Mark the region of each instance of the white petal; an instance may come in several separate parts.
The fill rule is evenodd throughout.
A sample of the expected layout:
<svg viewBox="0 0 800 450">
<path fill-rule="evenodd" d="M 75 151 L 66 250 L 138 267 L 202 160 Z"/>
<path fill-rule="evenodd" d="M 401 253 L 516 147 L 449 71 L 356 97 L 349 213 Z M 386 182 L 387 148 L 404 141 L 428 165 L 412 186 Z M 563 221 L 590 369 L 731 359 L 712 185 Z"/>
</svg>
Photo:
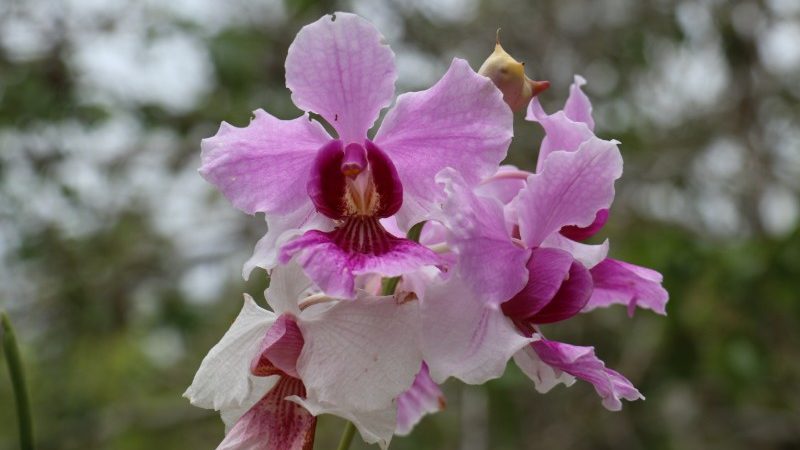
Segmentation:
<svg viewBox="0 0 800 450">
<path fill-rule="evenodd" d="M 303 334 L 305 344 L 297 365 L 298 373 L 306 385 L 308 401 L 319 405 L 334 405 L 341 410 L 355 413 L 380 410 L 392 406 L 395 398 L 411 386 L 422 362 L 418 341 L 418 302 L 414 301 L 398 304 L 393 297 L 375 297 L 361 291 L 355 300 L 341 301 L 330 307 L 316 308 L 312 307 L 304 310 L 298 323 Z"/>
<path fill-rule="evenodd" d="M 392 405 L 389 407 L 373 411 L 362 411 L 354 412 L 350 410 L 338 408 L 332 405 L 320 403 L 309 399 L 302 399 L 296 396 L 287 398 L 305 407 L 312 414 L 316 416 L 323 414 L 332 414 L 346 419 L 350 421 L 355 425 L 364 441 L 369 444 L 378 444 L 382 450 L 386 450 L 388 448 L 395 430 L 396 416 L 396 406 Z"/>
<path fill-rule="evenodd" d="M 292 261 L 286 265 L 276 267 L 272 272 L 270 278 L 270 284 L 265 294 L 268 303 L 277 314 L 288 313 L 299 315 L 300 313 L 298 302 L 306 291 L 312 287 L 312 283 L 301 268 L 296 262 Z"/>
<path fill-rule="evenodd" d="M 503 375 L 508 359 L 531 340 L 519 333 L 509 319 L 505 317 L 500 309 L 492 306 L 476 296 L 464 282 L 453 276 L 449 280 L 430 285 L 422 298 L 422 342 L 424 358 L 429 367 L 431 376 L 436 383 L 441 383 L 451 376 L 470 384 L 480 384 Z"/>
<path fill-rule="evenodd" d="M 184 394 L 194 406 L 218 410 L 240 406 L 250 398 L 254 388 L 249 369 L 251 361 L 257 352 L 262 338 L 275 319 L 274 314 L 258 306 L 250 296 L 245 295 L 243 308 L 232 325 L 219 342 L 214 346 L 203 360 L 191 385 Z"/>
</svg>

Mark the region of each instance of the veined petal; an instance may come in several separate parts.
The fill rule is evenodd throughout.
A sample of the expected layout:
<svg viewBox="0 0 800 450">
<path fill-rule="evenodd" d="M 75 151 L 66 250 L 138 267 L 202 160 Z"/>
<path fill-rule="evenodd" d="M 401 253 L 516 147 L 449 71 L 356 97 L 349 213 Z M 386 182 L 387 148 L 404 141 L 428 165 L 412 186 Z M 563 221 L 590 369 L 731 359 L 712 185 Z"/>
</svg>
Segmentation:
<svg viewBox="0 0 800 450">
<path fill-rule="evenodd" d="M 590 382 L 603 400 L 603 405 L 608 409 L 614 411 L 620 410 L 622 406 L 620 399 L 625 399 L 629 401 L 644 399 L 640 392 L 623 376 L 616 371 L 606 368 L 604 363 L 595 356 L 594 347 L 581 347 L 558 342 L 541 339 L 534 342 L 531 345 L 541 360 L 552 367 L 563 371 L 583 380 Z"/>
<path fill-rule="evenodd" d="M 411 432 L 413 428 L 426 414 L 433 413 L 443 410 L 446 404 L 445 398 L 439 386 L 431 379 L 427 365 L 423 362 L 422 366 L 414 381 L 412 386 L 397 398 L 397 425 L 396 434 L 403 436 L 407 435 Z"/>
<path fill-rule="evenodd" d="M 429 367 L 432 379 L 437 383 L 441 383 L 451 376 L 470 384 L 481 384 L 489 380 L 502 376 L 509 358 L 531 341 L 519 333 L 512 323 L 499 308 L 492 307 L 478 297 L 460 277 L 453 276 L 446 281 L 430 284 L 421 299 L 422 333 L 422 346 L 424 358 Z"/>
<path fill-rule="evenodd" d="M 289 399 L 302 406 L 315 416 L 322 414 L 332 414 L 350 421 L 355 425 L 364 441 L 369 444 L 377 444 L 383 450 L 387 450 L 395 431 L 396 415 L 396 409 L 395 405 L 372 411 L 353 411 L 315 400 L 300 398 L 296 396 Z"/>
<path fill-rule="evenodd" d="M 290 213 L 309 202 L 306 190 L 306 185 L 315 154 L 319 148 L 331 139 L 319 123 L 310 121 L 307 115 L 291 120 L 280 120 L 258 109 L 248 127 L 239 128 L 223 123 L 216 135 L 202 141 L 201 165 L 200 172 L 204 178 L 213 184 L 238 208 L 249 214 L 260 212 L 282 214 Z"/>
<path fill-rule="evenodd" d="M 257 266 L 268 271 L 278 265 L 279 249 L 287 242 L 311 229 L 326 231 L 333 229 L 333 221 L 322 214 L 318 214 L 313 204 L 309 202 L 298 209 L 285 215 L 269 215 L 265 217 L 267 225 L 267 233 L 257 242 L 253 254 L 243 267 L 243 276 L 246 281 L 252 272 Z"/>
<path fill-rule="evenodd" d="M 349 218 L 338 228 L 331 232 L 309 231 L 302 236 L 287 244 L 281 250 L 281 262 L 286 263 L 294 257 L 313 281 L 327 294 L 334 297 L 351 298 L 355 295 L 355 276 L 373 273 L 388 277 L 398 276 L 426 265 L 437 265 L 441 259 L 428 248 L 410 240 L 393 236 L 383 230 L 377 218 L 365 216 L 354 216 Z"/>
<path fill-rule="evenodd" d="M 434 180 L 435 175 L 447 166 L 459 171 L 470 186 L 476 185 L 481 179 L 494 173 L 505 155 L 513 134 L 513 114 L 503 100 L 501 93 L 488 78 L 476 74 L 465 60 L 454 59 L 447 73 L 429 90 L 399 95 L 395 106 L 387 113 L 374 141 L 393 161 L 404 187 L 404 201 L 397 218 L 400 227 L 406 230 L 416 223 L 427 219 L 443 193 Z"/>
<path fill-rule="evenodd" d="M 522 240 L 530 247 L 537 247 L 550 235 L 568 225 L 586 227 L 593 223 L 598 210 L 609 208 L 614 196 L 614 181 L 622 175 L 622 160 L 616 142 L 594 138 L 583 143 L 576 152 L 554 152 L 546 159 L 541 171 L 529 177 L 527 187 L 520 192 L 517 205 Z"/>
<path fill-rule="evenodd" d="M 321 405 L 333 405 L 342 410 L 356 413 L 381 410 L 395 405 L 394 400 L 411 386 L 422 362 L 418 341 L 418 302 L 412 301 L 399 304 L 392 296 L 376 297 L 362 292 L 354 301 L 341 301 L 331 306 L 323 305 L 312 306 L 302 312 L 299 324 L 306 343 L 297 364 L 297 370 L 307 389 L 309 402 Z"/>
<path fill-rule="evenodd" d="M 292 396 L 304 397 L 305 393 L 302 382 L 296 378 L 286 377 L 281 377 L 276 386 L 244 414 L 227 433 L 217 450 L 313 450 L 316 417 L 298 404 L 285 399 Z"/>
<path fill-rule="evenodd" d="M 253 375 L 260 376 L 280 375 L 298 378 L 296 367 L 297 360 L 303 348 L 304 340 L 294 316 L 289 314 L 281 314 L 265 335 L 261 343 L 257 356 L 252 360 L 250 370 Z"/>
<path fill-rule="evenodd" d="M 615 304 L 628 305 L 628 311 L 631 316 L 637 306 L 665 315 L 666 313 L 665 307 L 669 297 L 668 293 L 661 284 L 663 279 L 662 275 L 654 270 L 621 261 L 608 258 L 592 268 L 590 272 L 594 282 L 594 292 L 584 310 L 586 311 Z"/>
<path fill-rule="evenodd" d="M 396 77 L 394 55 L 382 36 L 373 25 L 361 17 L 348 13 L 337 12 L 333 15 L 327 15 L 301 29 L 290 46 L 286 61 L 286 85 L 292 92 L 292 100 L 300 109 L 320 114 L 334 127 L 345 144 L 352 142 L 362 142 L 368 130 L 377 118 L 381 109 L 391 104 Z"/>
<path fill-rule="evenodd" d="M 276 318 L 273 313 L 259 307 L 250 296 L 245 294 L 243 308 L 230 328 L 204 359 L 191 385 L 183 395 L 193 404 L 200 407 L 218 410 L 241 405 L 248 397 L 253 387 L 249 369 L 251 360 L 257 353 L 261 339 Z"/>
<path fill-rule="evenodd" d="M 449 230 L 448 242 L 451 248 L 459 255 L 457 269 L 460 277 L 478 297 L 495 306 L 510 299 L 526 285 L 528 274 L 525 266 L 531 254 L 530 250 L 514 244 L 506 228 L 506 223 L 502 204 L 496 199 L 477 196 L 457 171 L 451 168 L 446 168 L 437 177 L 437 181 L 445 186 L 446 198 L 443 207 L 442 221 Z M 502 274 L 498 273 L 498 267 L 503 267 Z"/>
<path fill-rule="evenodd" d="M 552 367 L 544 363 L 535 351 L 531 345 L 527 345 L 515 354 L 513 359 L 522 372 L 526 374 L 534 383 L 536 390 L 541 393 L 546 393 L 559 384 L 570 386 L 575 383 L 575 378 L 567 373 Z"/>
</svg>

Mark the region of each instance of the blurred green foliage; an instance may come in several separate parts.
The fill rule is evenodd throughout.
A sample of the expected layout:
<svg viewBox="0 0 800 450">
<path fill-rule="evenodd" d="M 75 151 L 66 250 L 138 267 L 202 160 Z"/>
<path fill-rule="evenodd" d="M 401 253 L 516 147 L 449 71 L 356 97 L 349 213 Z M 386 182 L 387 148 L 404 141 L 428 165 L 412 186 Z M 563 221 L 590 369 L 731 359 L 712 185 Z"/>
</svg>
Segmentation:
<svg viewBox="0 0 800 450">
<path fill-rule="evenodd" d="M 445 385 L 449 408 L 435 416 L 426 418 L 409 437 L 395 439 L 391 448 L 402 449 L 800 449 L 800 232 L 767 233 L 755 203 L 767 184 L 786 180 L 764 160 L 763 147 L 770 143 L 766 111 L 781 111 L 781 118 L 797 124 L 797 92 L 764 69 L 757 53 L 757 33 L 748 36 L 735 28 L 736 9 L 751 6 L 769 17 L 765 2 L 718 2 L 704 9 L 711 14 L 710 34 L 703 39 L 718 43 L 731 79 L 712 106 L 690 108 L 676 123 L 643 120 L 638 111 L 651 107 L 633 94 L 644 73 L 657 68 L 652 51 L 658 45 L 685 45 L 689 40 L 677 5 L 670 2 L 596 2 L 623 5 L 625 20 L 608 5 L 610 18 L 582 24 L 593 1 L 447 2 L 440 9 L 386 2 L 389 21 L 403 30 L 401 41 L 392 43 L 397 54 L 413 51 L 426 55 L 439 74 L 453 55 L 465 56 L 476 68 L 493 45 L 494 29 L 502 25 L 504 47 L 525 62 L 536 79 L 551 79 L 553 88 L 541 97 L 551 111 L 564 100 L 572 71 L 586 74 L 586 69 L 611 77 L 602 92 L 587 88 L 596 105 L 599 134 L 621 140 L 627 175 L 618 183 L 619 195 L 603 237 L 612 239 L 613 256 L 661 271 L 671 296 L 666 319 L 642 310 L 629 319 L 623 307 L 596 312 L 544 329 L 549 336 L 580 345 L 593 345 L 608 365 L 629 376 L 648 400 L 626 404 L 621 413 L 606 412 L 589 384 L 559 387 L 544 396 L 511 363 L 505 377 L 482 386 Z M 264 226 L 262 221 L 241 216 L 235 226 L 240 248 L 228 242 L 217 243 L 232 263 L 216 302 L 197 302 L 178 286 L 187 266 L 198 263 L 181 255 L 175 240 L 156 230 L 141 202 L 127 204 L 112 212 L 95 211 L 98 225 L 82 235 L 64 231 L 56 222 L 22 225 L 27 200 L 7 194 L 1 197 L 0 220 L 20 224 L 17 243 L 3 244 L 5 280 L 19 275 L 25 287 L 1 292 L 22 298 L 1 298 L 14 316 L 28 370 L 39 449 L 212 449 L 222 437 L 222 424 L 213 412 L 193 408 L 181 396 L 203 356 L 237 315 L 243 290 L 263 302 L 263 271 L 241 282 L 238 269 Z M 263 107 L 283 119 L 297 114 L 283 85 L 283 59 L 296 31 L 321 15 L 337 9 L 373 11 L 366 3 L 305 1 L 284 4 L 284 17 L 276 22 L 266 17 L 203 34 L 189 25 L 181 32 L 201 35 L 213 66 L 213 87 L 189 110 L 175 111 L 149 102 L 128 106 L 142 133 L 166 129 L 178 137 L 163 163 L 175 172 L 196 167 L 199 139 L 211 135 L 223 119 L 237 125 L 246 124 L 252 110 Z M 24 62 L 0 51 L 0 130 L 34 132 L 44 124 L 73 121 L 88 129 L 97 128 L 120 111 L 108 105 L 85 100 L 69 63 L 74 44 L 65 34 L 54 37 L 54 45 L 46 53 Z M 735 192 L 740 227 L 726 234 L 696 225 L 702 206 L 685 216 L 666 218 L 648 213 L 635 196 L 644 182 L 666 182 L 685 189 L 686 202 L 694 200 L 693 182 L 687 178 L 693 159 L 722 132 L 739 142 L 746 150 L 748 181 Z M 9 154 L 23 154 L 38 182 L 56 182 L 70 209 L 92 208 L 54 170 L 66 153 L 56 144 L 52 153 L 34 151 L 18 140 L 0 149 L 0 180 L 6 190 L 14 168 Z M 532 169 L 540 130 L 520 117 L 508 162 Z M 0 372 L 0 449 L 16 449 L 15 418 L 7 373 Z M 321 417 L 316 449 L 333 448 L 343 421 Z M 128 163 L 124 155 L 107 166 L 109 177 L 122 176 Z M 450 4 L 474 10 L 464 18 L 455 11 L 456 20 L 440 12 Z M 400 79 L 400 89 L 423 88 L 421 80 Z M 635 118 L 615 121 L 621 107 Z M 214 193 L 200 198 L 209 205 L 220 200 Z"/>
</svg>

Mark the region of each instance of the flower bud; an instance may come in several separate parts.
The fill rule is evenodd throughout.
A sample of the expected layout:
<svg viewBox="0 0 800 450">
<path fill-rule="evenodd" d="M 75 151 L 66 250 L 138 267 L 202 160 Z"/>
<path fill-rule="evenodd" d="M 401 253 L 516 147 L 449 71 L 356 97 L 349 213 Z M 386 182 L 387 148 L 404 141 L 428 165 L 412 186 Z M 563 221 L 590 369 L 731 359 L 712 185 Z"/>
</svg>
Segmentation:
<svg viewBox="0 0 800 450">
<path fill-rule="evenodd" d="M 489 77 L 502 93 L 504 100 L 514 112 L 525 108 L 533 97 L 549 87 L 549 81 L 534 81 L 526 76 L 524 70 L 524 64 L 516 60 L 503 49 L 499 41 L 499 28 L 494 51 L 481 66 L 477 73 Z"/>
</svg>

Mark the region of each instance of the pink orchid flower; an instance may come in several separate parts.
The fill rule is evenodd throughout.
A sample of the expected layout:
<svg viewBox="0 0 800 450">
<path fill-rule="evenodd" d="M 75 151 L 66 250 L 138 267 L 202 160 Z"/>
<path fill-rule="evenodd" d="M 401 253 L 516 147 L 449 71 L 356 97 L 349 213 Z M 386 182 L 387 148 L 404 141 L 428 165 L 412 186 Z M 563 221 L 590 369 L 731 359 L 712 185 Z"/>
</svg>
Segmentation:
<svg viewBox="0 0 800 450">
<path fill-rule="evenodd" d="M 576 376 L 592 383 L 608 409 L 621 409 L 620 399 L 635 400 L 643 397 L 624 376 L 608 368 L 595 356 L 593 348 L 575 346 L 544 339 L 538 325 L 563 321 L 582 311 L 621 302 L 632 308 L 638 304 L 663 314 L 667 296 L 657 272 L 606 258 L 608 242 L 593 246 L 579 242 L 597 232 L 604 224 L 614 196 L 614 183 L 622 174 L 622 159 L 615 141 L 602 140 L 594 136 L 590 102 L 580 88 L 584 80 L 577 76 L 564 109 L 548 117 L 534 98 L 528 113 L 543 125 L 546 131 L 535 175 L 504 168 L 477 189 L 464 182 L 456 170 L 444 170 L 437 176 L 448 194 L 439 219 L 447 231 L 447 247 L 457 255 L 458 262 L 449 277 L 430 284 L 422 296 L 423 354 L 437 383 L 451 376 L 476 384 L 501 376 L 511 356 L 543 393 L 559 383 L 571 384 Z"/>
<path fill-rule="evenodd" d="M 274 313 L 260 307 L 247 295 L 240 313 L 220 342 L 205 357 L 191 385 L 184 395 L 196 406 L 219 410 L 226 425 L 226 436 L 218 449 L 306 450 L 311 448 L 317 415 L 327 412 L 352 421 L 366 441 L 387 448 L 394 434 L 407 434 L 422 415 L 442 409 L 444 399 L 438 386 L 431 381 L 419 347 L 418 301 L 400 302 L 391 296 L 375 296 L 362 291 L 351 301 L 334 300 L 320 293 L 305 295 L 316 290 L 300 267 L 293 263 L 273 269 L 270 286 L 265 295 Z"/>
<path fill-rule="evenodd" d="M 424 246 L 386 232 L 379 220 L 393 216 L 403 231 L 431 216 L 444 194 L 435 181 L 435 175 L 447 166 L 457 170 L 469 186 L 494 173 L 506 152 L 512 136 L 513 115 L 490 80 L 474 72 L 464 60 L 454 59 L 448 71 L 431 89 L 399 95 L 373 139 L 367 135 L 382 109 L 392 102 L 396 75 L 394 56 L 381 34 L 367 21 L 353 14 L 335 13 L 302 28 L 289 48 L 286 64 L 286 82 L 295 104 L 302 110 L 319 114 L 334 128 L 338 137 L 331 137 L 319 123 L 310 120 L 307 114 L 292 120 L 280 120 L 259 109 L 249 126 L 239 128 L 223 123 L 215 137 L 203 140 L 201 173 L 237 207 L 248 213 L 265 212 L 269 230 L 244 268 L 245 277 L 253 267 L 270 268 L 295 258 L 325 294 L 348 299 L 355 297 L 355 277 L 364 274 L 395 276 L 441 262 L 436 254 Z"/>
</svg>

